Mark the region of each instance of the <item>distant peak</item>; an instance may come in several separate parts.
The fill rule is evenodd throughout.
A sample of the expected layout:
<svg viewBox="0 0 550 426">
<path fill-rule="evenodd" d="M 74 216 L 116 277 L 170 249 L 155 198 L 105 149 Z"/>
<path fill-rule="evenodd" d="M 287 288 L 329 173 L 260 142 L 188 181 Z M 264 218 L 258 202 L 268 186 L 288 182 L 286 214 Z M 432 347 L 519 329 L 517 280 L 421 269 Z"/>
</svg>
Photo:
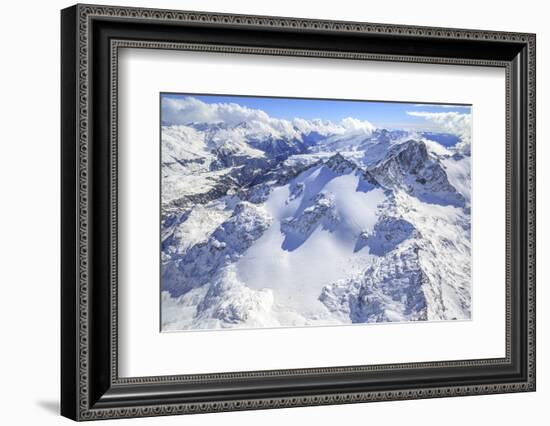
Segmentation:
<svg viewBox="0 0 550 426">
<path fill-rule="evenodd" d="M 206 132 L 214 131 L 226 128 L 227 127 L 225 123 L 220 121 L 221 122 L 215 122 L 211 123 L 207 122 L 191 122 L 186 125 L 189 127 L 191 127 L 199 131 Z"/>
<path fill-rule="evenodd" d="M 240 122 L 234 126 L 236 128 L 251 129 L 251 127 L 252 127 L 248 121 L 242 121 Z"/>
<path fill-rule="evenodd" d="M 333 162 L 337 162 L 348 161 L 339 153 L 341 152 L 337 152 L 337 153 L 333 155 L 327 160 L 327 164 Z"/>
<path fill-rule="evenodd" d="M 403 143 L 396 146 L 396 155 L 405 152 L 412 153 L 416 153 L 420 154 L 423 158 L 427 158 L 428 153 L 427 148 L 424 142 L 420 140 L 413 139 L 409 139 Z"/>
<path fill-rule="evenodd" d="M 324 162 L 325 166 L 338 173 L 342 173 L 348 170 L 354 170 L 358 167 L 355 164 L 348 160 L 338 152 L 336 154 L 332 155 L 329 159 Z"/>
</svg>

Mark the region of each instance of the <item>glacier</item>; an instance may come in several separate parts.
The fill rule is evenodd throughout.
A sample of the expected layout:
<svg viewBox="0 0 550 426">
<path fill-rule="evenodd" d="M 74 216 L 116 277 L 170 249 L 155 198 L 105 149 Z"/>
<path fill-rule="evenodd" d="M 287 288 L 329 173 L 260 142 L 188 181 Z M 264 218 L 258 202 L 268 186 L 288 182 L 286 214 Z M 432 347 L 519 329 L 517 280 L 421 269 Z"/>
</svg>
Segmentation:
<svg viewBox="0 0 550 426">
<path fill-rule="evenodd" d="M 299 119 L 287 121 L 256 113 L 243 120 L 163 122 L 161 128 L 161 331 L 357 324 L 388 322 L 463 320 L 471 318 L 471 210 L 470 141 L 447 133 L 383 129 L 352 119 L 341 123 Z"/>
</svg>

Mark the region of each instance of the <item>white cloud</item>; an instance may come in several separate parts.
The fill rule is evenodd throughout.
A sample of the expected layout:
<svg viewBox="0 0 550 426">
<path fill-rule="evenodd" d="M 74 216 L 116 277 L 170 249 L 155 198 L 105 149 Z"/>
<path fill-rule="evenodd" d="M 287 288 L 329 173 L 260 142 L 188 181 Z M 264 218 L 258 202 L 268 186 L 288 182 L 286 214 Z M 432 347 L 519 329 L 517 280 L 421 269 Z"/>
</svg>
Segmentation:
<svg viewBox="0 0 550 426">
<path fill-rule="evenodd" d="M 348 117 L 341 120 L 341 124 L 346 130 L 351 131 L 355 133 L 360 133 L 371 134 L 376 129 L 374 125 L 367 121 L 355 119 L 355 118 Z"/>
<path fill-rule="evenodd" d="M 233 126 L 245 122 L 249 132 L 266 135 L 298 137 L 300 133 L 307 133 L 313 131 L 326 135 L 330 134 L 359 133 L 371 134 L 376 127 L 369 122 L 348 117 L 337 123 L 319 119 L 307 120 L 296 117 L 292 121 L 271 117 L 262 110 L 249 108 L 235 103 L 213 103 L 209 104 L 193 97 L 185 97 L 180 99 L 170 98 L 162 98 L 162 119 L 164 123 L 175 125 L 187 125 L 191 123 L 223 123 L 229 126 Z M 233 138 L 239 139 L 240 133 L 244 131 L 237 128 L 227 130 Z"/>
<path fill-rule="evenodd" d="M 188 124 L 194 122 L 203 122 L 210 123 L 223 122 L 230 125 L 234 125 L 244 121 L 269 121 L 270 117 L 264 112 L 260 110 L 252 109 L 233 103 L 218 103 L 208 104 L 192 97 L 187 97 L 180 99 L 168 98 L 164 98 L 162 102 L 162 114 L 163 120 L 172 124 Z"/>
<path fill-rule="evenodd" d="M 302 133 L 307 133 L 313 131 L 315 131 L 321 134 L 325 135 L 337 133 L 341 131 L 341 127 L 331 121 L 318 119 L 311 120 L 307 120 L 297 117 L 292 120 L 292 125 Z"/>
<path fill-rule="evenodd" d="M 464 150 L 468 150 L 471 142 L 471 114 L 467 113 L 449 112 L 437 112 L 415 111 L 407 111 L 407 114 L 411 116 L 423 118 L 435 124 L 440 131 L 447 132 L 459 136 L 461 140 L 457 148 Z"/>
</svg>

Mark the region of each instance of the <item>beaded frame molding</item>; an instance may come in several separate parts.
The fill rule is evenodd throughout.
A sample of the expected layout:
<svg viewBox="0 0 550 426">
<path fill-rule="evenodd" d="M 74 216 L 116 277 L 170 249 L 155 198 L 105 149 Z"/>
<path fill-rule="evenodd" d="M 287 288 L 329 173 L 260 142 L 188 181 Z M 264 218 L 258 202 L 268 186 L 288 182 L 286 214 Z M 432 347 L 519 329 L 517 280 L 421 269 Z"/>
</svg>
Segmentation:
<svg viewBox="0 0 550 426">
<path fill-rule="evenodd" d="M 61 414 L 75 420 L 87 420 L 256 409 L 528 391 L 535 389 L 535 34 L 347 22 L 87 5 L 78 5 L 62 10 L 62 290 L 61 294 L 62 336 Z M 376 61 L 407 62 L 505 68 L 506 80 L 506 213 L 506 299 L 506 354 L 505 358 L 337 367 L 191 375 L 122 378 L 118 376 L 117 269 L 118 192 L 117 177 L 118 52 L 122 48 L 180 50 Z"/>
</svg>

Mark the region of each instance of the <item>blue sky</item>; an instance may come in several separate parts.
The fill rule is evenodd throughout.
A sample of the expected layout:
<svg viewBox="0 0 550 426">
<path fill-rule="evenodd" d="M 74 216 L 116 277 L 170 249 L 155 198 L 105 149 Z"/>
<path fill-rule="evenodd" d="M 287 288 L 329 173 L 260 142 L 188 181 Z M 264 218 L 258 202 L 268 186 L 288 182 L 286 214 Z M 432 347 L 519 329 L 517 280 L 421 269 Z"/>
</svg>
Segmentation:
<svg viewBox="0 0 550 426">
<path fill-rule="evenodd" d="M 181 94 L 161 94 L 162 98 L 182 99 L 191 96 L 207 104 L 218 103 L 235 103 L 249 108 L 262 110 L 272 117 L 290 120 L 297 117 L 310 120 L 318 118 L 336 122 L 347 117 L 351 117 L 361 120 L 366 120 L 378 127 L 390 129 L 394 128 L 414 130 L 430 130 L 431 125 L 422 117 L 410 115 L 406 112 L 417 111 L 424 111 L 432 113 L 443 112 L 456 112 L 462 114 L 471 112 L 471 106 L 429 104 L 413 102 L 353 101 L 286 98 L 257 97 Z"/>
</svg>

